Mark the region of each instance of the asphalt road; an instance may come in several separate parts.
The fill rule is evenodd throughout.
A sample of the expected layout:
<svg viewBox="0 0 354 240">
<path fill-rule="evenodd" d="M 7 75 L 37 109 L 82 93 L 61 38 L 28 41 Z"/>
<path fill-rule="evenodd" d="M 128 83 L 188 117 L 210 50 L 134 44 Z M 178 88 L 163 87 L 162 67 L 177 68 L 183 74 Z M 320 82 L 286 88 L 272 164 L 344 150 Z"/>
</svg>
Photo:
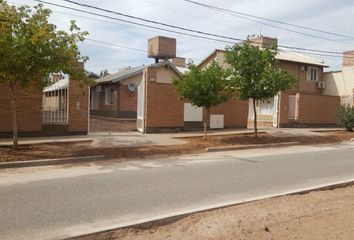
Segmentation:
<svg viewBox="0 0 354 240">
<path fill-rule="evenodd" d="M 43 239 L 59 239 L 64 237 L 146 218 L 218 204 L 271 194 L 275 194 L 332 182 L 354 179 L 354 144 L 325 146 L 309 147 L 300 146 L 274 149 L 262 149 L 233 152 L 211 153 L 174 159 L 130 162 L 126 163 L 100 163 L 77 166 L 57 166 L 4 170 L 0 171 L 0 240 Z"/>
</svg>

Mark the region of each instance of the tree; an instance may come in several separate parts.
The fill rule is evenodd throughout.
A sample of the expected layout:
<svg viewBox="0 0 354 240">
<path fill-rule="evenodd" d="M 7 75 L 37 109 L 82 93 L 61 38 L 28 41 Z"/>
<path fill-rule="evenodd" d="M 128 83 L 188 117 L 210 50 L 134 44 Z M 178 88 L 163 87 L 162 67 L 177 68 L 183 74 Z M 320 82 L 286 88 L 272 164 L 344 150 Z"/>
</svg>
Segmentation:
<svg viewBox="0 0 354 240">
<path fill-rule="evenodd" d="M 184 74 L 182 76 L 180 80 L 174 80 L 173 84 L 175 85 L 177 92 L 181 100 L 188 99 L 192 105 L 199 107 L 204 107 L 208 113 L 203 118 L 204 138 L 206 141 L 207 135 L 207 120 L 210 114 L 209 115 L 210 108 L 219 104 L 226 101 L 229 97 L 229 93 L 226 87 L 227 85 L 227 81 L 225 77 L 225 71 L 215 62 L 213 62 L 205 68 L 201 69 L 192 63 L 188 63 L 188 71 Z"/>
<path fill-rule="evenodd" d="M 13 148 L 16 149 L 18 145 L 17 114 L 16 105 L 16 93 L 17 89 L 21 89 L 25 91 L 33 87 L 43 88 L 50 73 L 57 72 L 63 72 L 69 74 L 74 80 L 87 80 L 85 76 L 85 71 L 77 66 L 79 61 L 85 62 L 88 58 L 81 55 L 78 48 L 77 43 L 83 41 L 88 32 L 80 32 L 74 21 L 71 21 L 69 32 L 61 30 L 57 30 L 55 25 L 49 23 L 48 19 L 52 11 L 42 8 L 42 5 L 35 6 L 33 11 L 27 6 L 16 7 L 8 5 L 6 1 L 0 0 L 0 83 L 4 84 L 8 84 L 11 95 L 11 102 L 13 126 Z"/>
<path fill-rule="evenodd" d="M 354 124 L 354 106 L 351 106 L 348 104 L 341 106 L 340 107 L 337 112 L 339 123 L 340 126 L 345 128 L 348 132 L 353 132 Z"/>
<path fill-rule="evenodd" d="M 225 56 L 225 60 L 231 66 L 228 68 L 230 83 L 240 100 L 247 100 L 252 99 L 253 103 L 255 136 L 257 137 L 257 119 L 256 100 L 266 100 L 276 95 L 280 91 L 291 89 L 296 83 L 296 79 L 285 71 L 277 68 L 275 59 L 276 51 L 274 47 L 271 48 L 261 49 L 257 46 L 252 45 L 251 40 L 248 40 L 241 44 L 242 45 L 236 44 L 234 46 L 228 47 Z"/>
<path fill-rule="evenodd" d="M 105 70 L 101 70 L 100 75 L 100 77 L 104 77 L 105 76 L 110 75 L 110 74 L 107 69 L 103 69 Z"/>
</svg>

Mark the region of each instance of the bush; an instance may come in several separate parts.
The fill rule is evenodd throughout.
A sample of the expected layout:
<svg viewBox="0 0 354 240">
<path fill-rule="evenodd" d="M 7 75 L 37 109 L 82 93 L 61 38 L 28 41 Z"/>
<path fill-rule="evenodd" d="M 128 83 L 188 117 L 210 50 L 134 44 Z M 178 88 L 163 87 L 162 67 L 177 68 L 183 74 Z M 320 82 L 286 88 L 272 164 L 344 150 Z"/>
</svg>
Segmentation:
<svg viewBox="0 0 354 240">
<path fill-rule="evenodd" d="M 346 130 L 352 132 L 354 127 L 354 107 L 352 107 L 349 105 L 343 105 L 345 106 L 340 106 L 340 108 L 338 110 L 337 114 L 340 126 L 346 128 Z"/>
</svg>

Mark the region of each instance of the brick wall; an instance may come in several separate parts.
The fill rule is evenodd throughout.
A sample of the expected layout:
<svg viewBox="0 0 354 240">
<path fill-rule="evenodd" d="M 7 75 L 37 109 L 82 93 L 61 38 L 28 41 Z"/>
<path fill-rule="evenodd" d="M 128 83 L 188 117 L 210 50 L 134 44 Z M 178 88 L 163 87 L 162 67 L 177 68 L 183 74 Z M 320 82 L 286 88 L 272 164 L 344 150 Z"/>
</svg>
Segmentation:
<svg viewBox="0 0 354 240">
<path fill-rule="evenodd" d="M 307 73 L 306 71 L 301 69 L 301 66 L 306 66 L 303 64 L 298 63 L 283 61 L 279 61 L 277 66 L 282 69 L 287 71 L 290 75 L 294 76 L 298 81 L 298 86 L 290 90 L 290 91 L 294 91 L 299 92 L 306 94 L 310 94 L 321 95 L 322 91 L 322 90 L 317 88 L 316 81 L 307 80 Z M 323 79 L 323 68 L 319 66 L 319 80 L 322 81 Z"/>
<path fill-rule="evenodd" d="M 18 132 L 37 132 L 41 131 L 42 117 L 42 92 L 37 89 L 32 89 L 25 92 L 19 88 L 17 90 L 17 114 Z M 0 84 L 0 92 L 1 90 L 0 99 L 0 132 L 12 132 L 12 123 L 11 100 L 10 87 L 6 84 Z"/>
<path fill-rule="evenodd" d="M 298 101 L 299 107 L 298 114 L 298 118 L 297 122 L 301 124 L 310 124 L 308 125 L 315 124 L 336 124 L 337 122 L 336 112 L 340 104 L 340 97 L 336 96 L 319 96 L 311 95 L 299 94 Z"/>
<path fill-rule="evenodd" d="M 164 83 L 158 82 L 157 77 L 157 73 L 160 69 L 148 67 L 146 70 L 146 75 L 147 79 L 146 83 L 145 110 L 145 115 L 146 127 L 147 131 L 152 128 L 182 128 L 184 123 L 183 119 L 184 109 L 184 105 L 183 101 L 179 100 L 178 95 L 173 85 L 169 83 Z M 177 76 L 171 69 L 170 74 L 170 78 L 177 77 Z M 163 75 L 166 77 L 168 75 Z"/>
<path fill-rule="evenodd" d="M 127 85 L 120 85 L 118 89 L 119 91 L 119 114 L 118 112 L 119 117 L 136 117 L 137 107 L 137 93 L 136 91 L 134 92 L 129 91 L 129 90 Z"/>
<path fill-rule="evenodd" d="M 240 127 L 245 128 L 247 127 L 248 117 L 248 101 L 229 100 L 229 101 L 221 104 L 210 109 L 210 114 L 217 114 L 224 115 L 224 125 L 226 128 L 229 127 Z M 205 109 L 203 114 L 207 114 Z M 208 123 L 211 120 L 209 119 L 208 119 Z M 209 127 L 209 123 L 208 124 Z"/>
<path fill-rule="evenodd" d="M 89 104 L 88 106 L 89 98 L 89 86 L 81 86 L 78 81 L 72 80 L 70 78 L 69 82 L 68 95 L 69 102 L 68 117 L 69 115 L 68 124 L 68 131 L 74 133 L 88 133 L 88 112 Z"/>
<path fill-rule="evenodd" d="M 350 51 L 347 51 L 343 53 L 343 66 L 354 66 L 354 50 Z"/>
<path fill-rule="evenodd" d="M 176 128 L 180 129 L 184 128 L 184 102 L 189 102 L 180 100 L 174 86 L 165 79 L 158 79 L 160 75 L 166 77 L 166 74 L 158 74 L 159 71 L 166 71 L 165 68 L 158 69 L 148 68 L 146 87 L 146 108 L 145 115 L 147 132 L 154 128 Z M 231 100 L 210 109 L 210 114 L 220 114 L 224 115 L 224 123 L 225 127 L 247 127 L 248 109 L 248 101 L 241 101 Z M 170 79 L 179 77 L 170 70 Z M 203 115 L 206 116 L 206 110 L 204 109 Z"/>
</svg>

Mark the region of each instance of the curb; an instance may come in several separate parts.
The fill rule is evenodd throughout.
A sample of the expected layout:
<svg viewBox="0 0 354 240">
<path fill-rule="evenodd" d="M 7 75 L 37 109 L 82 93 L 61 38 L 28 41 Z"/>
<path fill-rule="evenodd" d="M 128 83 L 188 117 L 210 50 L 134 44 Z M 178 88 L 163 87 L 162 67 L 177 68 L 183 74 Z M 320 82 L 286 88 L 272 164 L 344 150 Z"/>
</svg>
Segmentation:
<svg viewBox="0 0 354 240">
<path fill-rule="evenodd" d="M 94 161 L 105 160 L 105 156 L 103 155 L 97 155 L 95 156 L 75 157 L 64 158 L 54 159 L 44 159 L 36 160 L 24 161 L 8 162 L 0 163 L 0 169 L 15 168 L 31 167 L 38 166 L 60 165 L 63 164 L 78 163 L 89 162 Z"/>
<path fill-rule="evenodd" d="M 299 142 L 286 142 L 284 143 L 279 143 L 261 144 L 242 145 L 232 146 L 228 146 L 214 147 L 206 148 L 205 151 L 208 152 L 214 152 L 229 151 L 240 150 L 253 149 L 260 148 L 273 147 L 292 146 L 302 144 Z"/>
<path fill-rule="evenodd" d="M 93 141 L 93 138 L 88 137 L 86 138 L 81 138 L 63 139 L 44 140 L 43 139 L 29 140 L 25 140 L 21 139 L 19 143 L 19 146 L 22 145 L 24 146 L 29 145 L 50 144 L 61 143 L 78 143 L 82 142 Z M 11 142 L 4 141 L 0 141 L 0 146 L 4 147 L 11 146 L 14 144 Z"/>
<path fill-rule="evenodd" d="M 338 188 L 342 188 L 354 185 L 354 178 L 346 181 L 342 181 L 305 188 L 273 194 L 264 195 L 259 197 L 250 198 L 238 201 L 219 204 L 177 212 L 168 215 L 168 214 L 157 216 L 153 218 L 142 219 L 126 223 L 113 225 L 106 227 L 94 228 L 96 230 L 92 231 L 69 234 L 73 236 L 63 236 L 62 240 L 74 240 L 80 237 L 84 237 L 93 236 L 96 234 L 100 234 L 112 231 L 126 228 L 143 229 L 148 229 L 155 226 L 160 226 L 169 224 L 189 216 L 193 214 L 225 208 L 253 202 L 262 200 L 275 198 L 283 196 L 301 195 L 316 191 L 331 190 Z"/>
</svg>

